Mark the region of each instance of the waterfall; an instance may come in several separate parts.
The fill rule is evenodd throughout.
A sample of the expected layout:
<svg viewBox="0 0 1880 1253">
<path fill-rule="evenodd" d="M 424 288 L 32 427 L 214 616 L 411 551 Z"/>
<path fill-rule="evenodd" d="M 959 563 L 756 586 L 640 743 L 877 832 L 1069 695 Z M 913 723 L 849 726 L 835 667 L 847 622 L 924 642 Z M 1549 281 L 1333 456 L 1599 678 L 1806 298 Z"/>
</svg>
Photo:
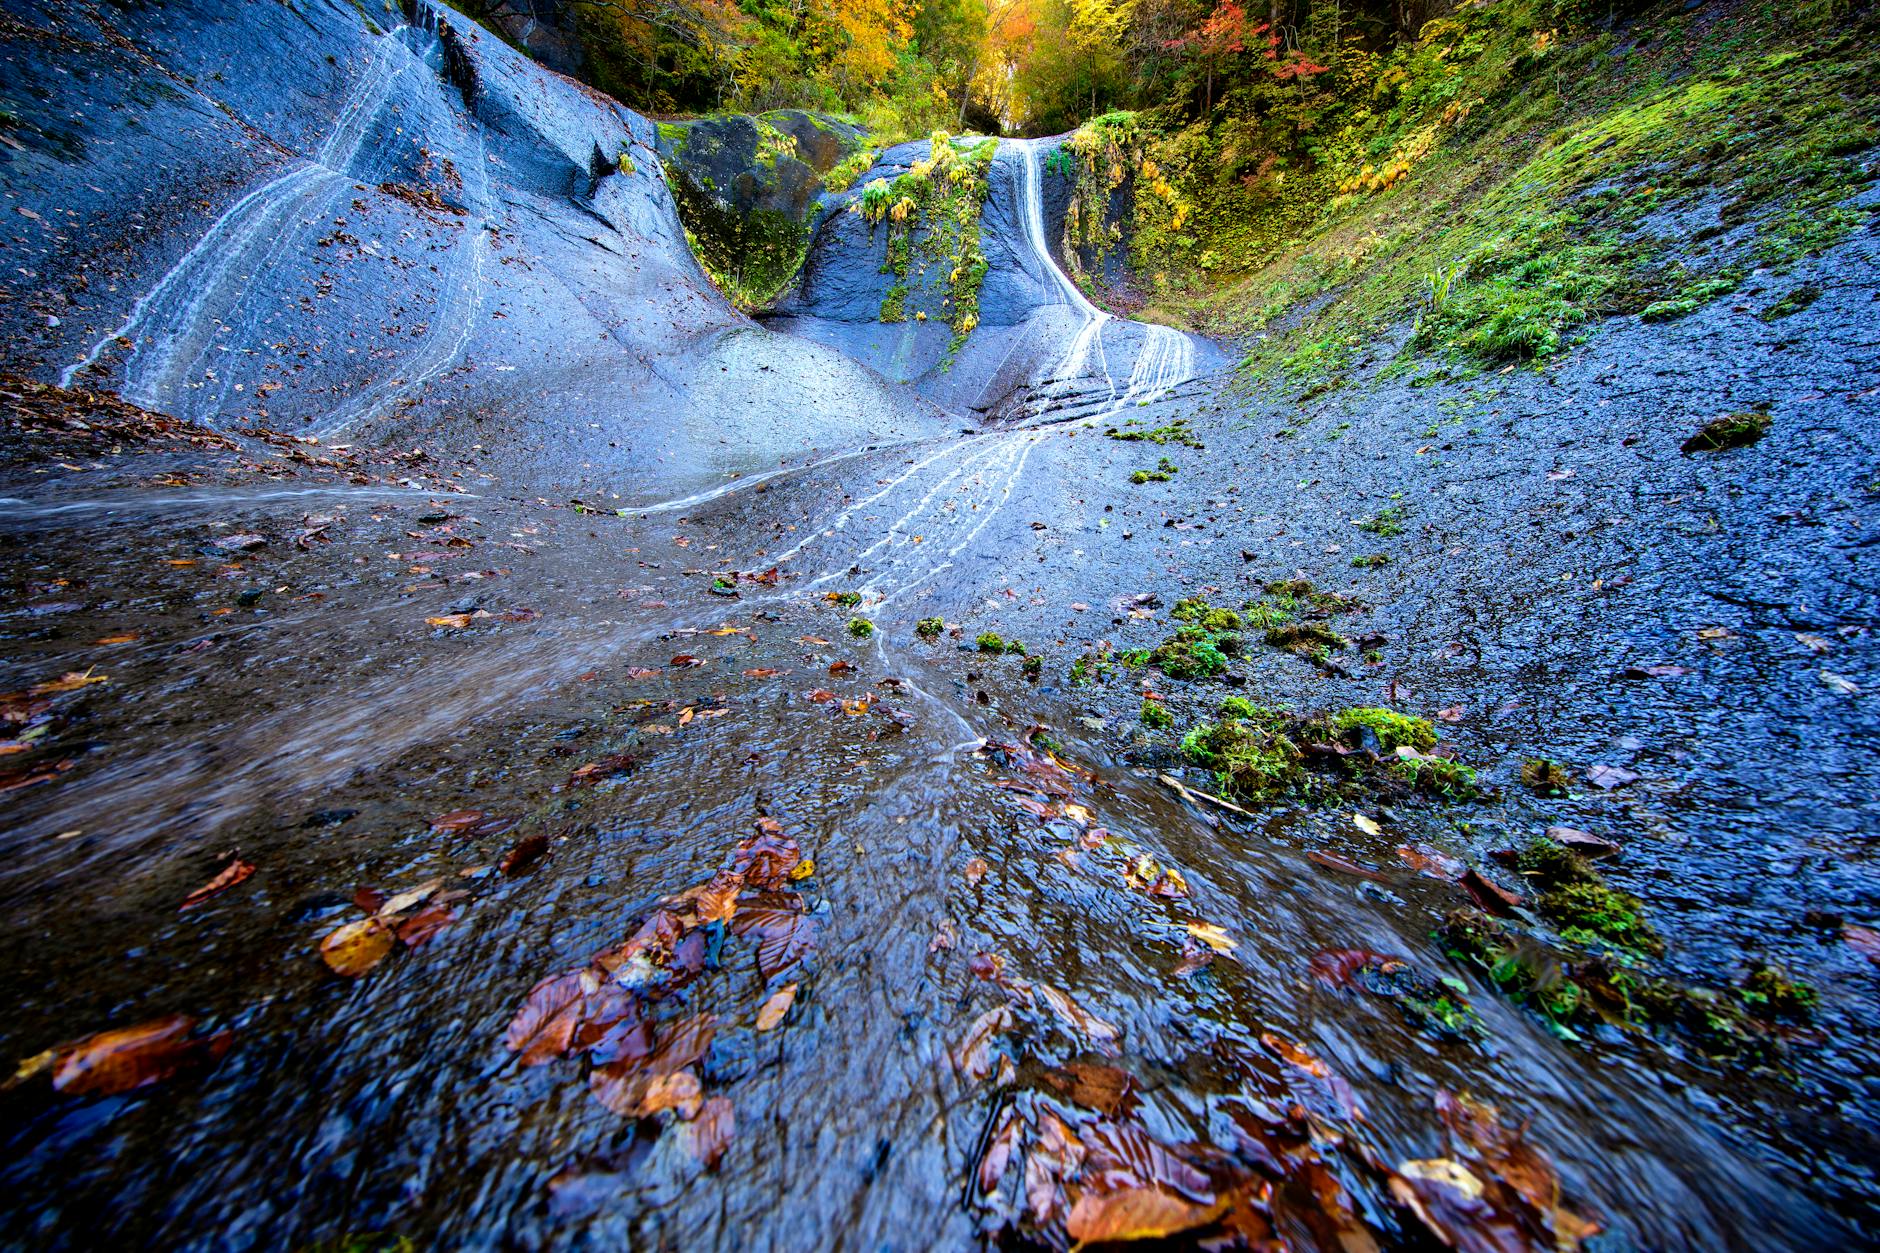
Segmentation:
<svg viewBox="0 0 1880 1253">
<path fill-rule="evenodd" d="M 1047 279 L 1046 304 L 1068 306 L 1079 314 L 1082 324 L 1049 374 L 1049 394 L 1061 395 L 1088 374 L 1092 352 L 1097 354 L 1111 403 L 1102 416 L 1112 415 L 1126 406 L 1151 403 L 1194 376 L 1194 342 L 1184 333 L 1156 324 L 1130 323 L 1142 336 L 1128 381 L 1120 393 L 1109 367 L 1104 331 L 1118 320 L 1094 305 L 1058 264 L 1049 245 L 1044 223 L 1041 163 L 1038 140 L 1008 140 L 1022 158 L 1022 176 L 1019 180 L 1019 215 L 1025 237 Z"/>
</svg>

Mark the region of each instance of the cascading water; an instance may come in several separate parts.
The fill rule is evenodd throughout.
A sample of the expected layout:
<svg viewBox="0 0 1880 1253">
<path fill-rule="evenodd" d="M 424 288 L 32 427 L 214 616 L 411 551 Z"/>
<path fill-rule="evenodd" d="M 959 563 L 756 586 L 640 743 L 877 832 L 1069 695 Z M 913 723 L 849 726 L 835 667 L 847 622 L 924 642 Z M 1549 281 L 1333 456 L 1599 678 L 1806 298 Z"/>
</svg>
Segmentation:
<svg viewBox="0 0 1880 1253">
<path fill-rule="evenodd" d="M 1007 140 L 1022 157 L 1022 177 L 1019 184 L 1020 216 L 1026 239 L 1046 278 L 1047 304 L 1071 306 L 1083 319 L 1078 331 L 1044 382 L 1052 395 L 1062 395 L 1092 373 L 1089 367 L 1093 351 L 1099 360 L 1110 403 L 1100 416 L 1107 416 L 1127 406 L 1151 403 L 1194 376 L 1195 354 L 1191 338 L 1168 327 L 1144 323 L 1124 323 L 1142 334 L 1129 378 L 1120 395 L 1109 367 L 1105 330 L 1119 321 L 1090 302 L 1057 262 L 1046 236 L 1042 195 L 1042 171 L 1038 140 Z"/>
</svg>

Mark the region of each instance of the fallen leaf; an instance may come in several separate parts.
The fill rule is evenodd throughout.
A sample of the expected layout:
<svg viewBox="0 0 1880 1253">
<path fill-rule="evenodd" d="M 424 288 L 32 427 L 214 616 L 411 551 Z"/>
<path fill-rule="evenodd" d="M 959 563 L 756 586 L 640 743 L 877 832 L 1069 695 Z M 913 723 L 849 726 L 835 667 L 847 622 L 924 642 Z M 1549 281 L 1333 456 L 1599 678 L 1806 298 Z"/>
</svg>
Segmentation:
<svg viewBox="0 0 1880 1253">
<path fill-rule="evenodd" d="M 670 665 L 675 668 L 695 668 L 705 664 L 704 659 L 688 654 L 678 654 L 671 659 Z"/>
<path fill-rule="evenodd" d="M 1120 1029 L 1090 1013 L 1066 993 L 1048 984 L 1039 984 L 1036 989 L 1049 1006 L 1067 1025 L 1080 1032 L 1104 1053 L 1115 1054 L 1115 1042 L 1122 1035 Z"/>
<path fill-rule="evenodd" d="M 1352 818 L 1353 825 L 1363 832 L 1370 835 L 1381 835 L 1381 828 L 1377 822 L 1369 817 L 1360 813 L 1353 813 Z"/>
<path fill-rule="evenodd" d="M 1361 949 L 1324 950 L 1313 957 L 1308 966 L 1308 972 L 1312 977 L 1328 987 L 1339 988 L 1347 987 L 1367 970 L 1374 970 L 1381 974 L 1389 974 L 1406 969 L 1404 960 Z"/>
<path fill-rule="evenodd" d="M 160 1082 L 199 1062 L 216 1060 L 225 1052 L 232 1037 L 227 1032 L 205 1038 L 192 1038 L 195 1021 L 186 1015 L 175 1015 L 132 1026 L 106 1030 L 59 1048 L 52 1069 L 52 1088 L 73 1096 L 111 1096 Z"/>
<path fill-rule="evenodd" d="M 759 679 L 766 679 L 787 673 L 779 669 L 758 667 L 741 671 L 744 677 Z"/>
<path fill-rule="evenodd" d="M 432 820 L 431 829 L 434 833 L 462 833 L 480 836 L 492 836 L 501 834 L 516 826 L 516 819 L 492 815 L 474 808 L 448 812 Z"/>
<path fill-rule="evenodd" d="M 682 1127 L 681 1137 L 684 1148 L 709 1170 L 716 1170 L 733 1137 L 735 1126 L 735 1114 L 732 1102 L 727 1097 L 717 1096 L 704 1100 L 696 1116 Z"/>
<path fill-rule="evenodd" d="M 799 984 L 790 983 L 768 997 L 760 1008 L 756 1018 L 755 1028 L 761 1032 L 767 1032 L 779 1026 L 793 1005 Z"/>
<path fill-rule="evenodd" d="M 1308 852 L 1309 859 L 1318 864 L 1334 870 L 1379 882 L 1383 881 L 1382 876 L 1375 871 L 1341 856 L 1317 851 Z"/>
<path fill-rule="evenodd" d="M 1619 855 L 1622 850 L 1620 845 L 1613 841 L 1582 830 L 1564 826 L 1550 826 L 1544 831 L 1547 838 L 1585 857 L 1596 858 Z"/>
<path fill-rule="evenodd" d="M 828 673 L 833 676 L 846 674 L 854 672 L 856 668 L 853 663 L 840 659 L 831 663 L 828 669 Z"/>
<path fill-rule="evenodd" d="M 1473 868 L 1468 868 L 1459 879 L 1460 883 L 1481 908 L 1487 912 L 1501 916 L 1508 916 L 1522 904 L 1522 898 L 1519 894 L 1504 888 L 1483 876 Z"/>
<path fill-rule="evenodd" d="M 1462 861 L 1429 845 L 1420 843 L 1415 845 L 1399 846 L 1396 851 L 1400 861 L 1421 875 L 1447 882 L 1458 882 L 1467 867 Z"/>
<path fill-rule="evenodd" d="M 415 887 L 398 893 L 386 900 L 377 912 L 377 917 L 389 919 L 404 913 L 425 901 L 442 886 L 443 879 L 433 879 Z"/>
<path fill-rule="evenodd" d="M 68 672 L 58 679 L 45 681 L 34 685 L 28 689 L 28 694 L 34 696 L 61 694 L 108 681 L 109 676 L 95 674 L 91 669 L 83 672 Z"/>
<path fill-rule="evenodd" d="M 622 753 L 608 756 L 574 769 L 569 778 L 569 786 L 587 786 L 628 773 L 638 765 L 638 759 L 630 754 Z"/>
<path fill-rule="evenodd" d="M 1045 1071 L 1038 1078 L 1044 1086 L 1076 1104 L 1113 1118 L 1127 1114 L 1135 1104 L 1136 1083 L 1132 1074 L 1116 1066 L 1073 1059 L 1059 1068 Z"/>
<path fill-rule="evenodd" d="M 268 542 L 264 536 L 252 533 L 238 533 L 222 537 L 214 541 L 212 546 L 225 551 L 243 551 L 263 546 Z"/>
<path fill-rule="evenodd" d="M 1858 696 L 1862 690 L 1859 684 L 1843 676 L 1823 669 L 1819 674 L 1819 681 L 1826 687 L 1838 694 L 1850 696 Z"/>
<path fill-rule="evenodd" d="M 521 1055 L 519 1059 L 524 1066 L 540 1065 L 566 1054 L 583 1019 L 588 977 L 585 971 L 548 977 L 536 984 L 505 1032 L 505 1048 Z"/>
<path fill-rule="evenodd" d="M 1464 706 L 1458 705 L 1438 710 L 1435 715 L 1436 720 L 1447 723 L 1457 723 L 1461 721 L 1465 713 Z"/>
<path fill-rule="evenodd" d="M 651 668 L 636 666 L 629 666 L 624 673 L 625 677 L 631 680 L 636 680 L 654 676 L 660 672 Z"/>
<path fill-rule="evenodd" d="M 1236 945 L 1223 927 L 1215 924 L 1191 921 L 1186 924 L 1187 934 L 1205 944 L 1216 953 L 1227 954 L 1234 952 Z"/>
<path fill-rule="evenodd" d="M 434 903 L 424 907 L 399 924 L 397 928 L 397 938 L 409 948 L 415 949 L 423 946 L 455 922 L 459 916 L 456 909 L 447 904 Z"/>
<path fill-rule="evenodd" d="M 550 849 L 547 835 L 537 832 L 524 837 L 508 850 L 499 863 L 499 872 L 507 877 L 517 876 L 527 871 Z"/>
<path fill-rule="evenodd" d="M 207 883 L 193 891 L 182 902 L 179 912 L 191 909 L 226 890 L 243 882 L 254 873 L 255 865 L 236 857 Z"/>
<path fill-rule="evenodd" d="M 1793 637 L 1812 652 L 1818 654 L 1829 652 L 1833 647 L 1832 642 L 1820 636 L 1808 633 L 1796 632 Z M 108 642 L 101 639 L 100 643 Z"/>
<path fill-rule="evenodd" d="M 1587 771 L 1586 777 L 1588 781 L 1599 788 L 1609 790 L 1635 781 L 1640 777 L 1637 773 L 1624 767 L 1602 764 L 1596 764 Z"/>
<path fill-rule="evenodd" d="M 970 1080 L 984 1080 L 991 1072 L 990 1045 L 995 1036 L 1011 1031 L 1014 1019 L 1009 1006 L 999 1005 L 977 1017 L 952 1055 L 955 1068 Z"/>
<path fill-rule="evenodd" d="M 378 916 L 345 923 L 322 939 L 319 950 L 322 959 L 335 973 L 351 978 L 366 974 L 390 953 L 396 938 L 392 928 Z"/>
<path fill-rule="evenodd" d="M 1108 1193 L 1083 1192 L 1074 1204 L 1065 1224 L 1068 1234 L 1081 1245 L 1167 1237 L 1205 1225 L 1218 1216 L 1224 1207 L 1220 1202 L 1200 1204 L 1148 1186 Z"/>
<path fill-rule="evenodd" d="M 1880 964 L 1880 932 L 1870 928 L 1853 924 L 1845 924 L 1843 928 L 1843 938 L 1849 946 L 1876 964 Z"/>
<path fill-rule="evenodd" d="M 976 1177 L 980 1191 L 988 1195 L 995 1191 L 1005 1175 L 1011 1156 L 1018 1144 L 1025 1123 L 1019 1117 L 1015 1106 L 1007 1105 L 1003 1111 L 1002 1120 L 989 1142 L 976 1172 Z"/>
<path fill-rule="evenodd" d="M 967 861 L 963 874 L 969 886 L 977 886 L 985 877 L 988 872 L 988 864 L 983 858 L 975 857 Z"/>
<path fill-rule="evenodd" d="M 702 1106 L 702 1087 L 696 1074 L 689 1068 L 669 1074 L 651 1077 L 638 1106 L 637 1117 L 649 1117 L 668 1109 L 676 1111 L 682 1119 L 690 1120 L 698 1114 Z"/>
<path fill-rule="evenodd" d="M 113 645 L 134 642 L 140 637 L 134 633 L 126 633 L 102 637 L 94 641 L 94 645 Z"/>
</svg>

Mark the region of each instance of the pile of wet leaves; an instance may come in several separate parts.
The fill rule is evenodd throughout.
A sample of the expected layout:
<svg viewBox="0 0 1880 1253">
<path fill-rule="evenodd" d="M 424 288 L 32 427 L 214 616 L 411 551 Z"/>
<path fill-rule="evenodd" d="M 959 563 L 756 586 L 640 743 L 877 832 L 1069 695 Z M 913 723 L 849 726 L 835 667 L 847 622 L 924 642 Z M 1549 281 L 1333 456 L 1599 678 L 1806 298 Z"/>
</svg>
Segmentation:
<svg viewBox="0 0 1880 1253">
<path fill-rule="evenodd" d="M 1441 1156 L 1392 1160 L 1382 1152 L 1350 1086 L 1324 1060 L 1293 1040 L 1268 1032 L 1258 1052 L 1224 1045 L 1177 1068 L 1212 1074 L 1221 1090 L 1193 1110 L 1174 1088 L 1163 1090 L 1110 1062 L 1077 1057 L 1059 1066 L 1025 1067 L 994 1105 L 968 1185 L 969 1199 L 1000 1246 L 1057 1248 L 1159 1239 L 1207 1249 L 1362 1250 L 1389 1244 L 1431 1244 L 1469 1250 L 1572 1250 L 1602 1227 L 1565 1203 L 1552 1162 L 1490 1104 L 1440 1089 L 1434 1098 L 1444 1146 Z M 1180 1125 L 1189 1116 L 1207 1125 L 1205 1139 L 1177 1139 L 1157 1129 Z"/>
<path fill-rule="evenodd" d="M 637 1120 L 665 1119 L 675 1124 L 683 1147 L 708 1168 L 716 1169 L 732 1140 L 736 1113 L 728 1096 L 708 1093 L 700 1064 L 710 1049 L 721 1019 L 710 1012 L 684 1012 L 679 993 L 704 973 L 724 967 L 728 945 L 748 944 L 768 993 L 754 1013 L 753 1028 L 761 1032 L 780 1028 L 795 1004 L 800 987 L 799 968 L 816 945 L 816 925 L 802 892 L 791 886 L 813 876 L 814 866 L 775 818 L 760 817 L 753 835 L 739 842 L 712 878 L 660 903 L 628 938 L 594 953 L 583 966 L 544 978 L 533 988 L 506 1030 L 505 1045 L 525 1067 L 585 1058 L 587 1085 L 594 1100 L 616 1115 Z"/>
</svg>

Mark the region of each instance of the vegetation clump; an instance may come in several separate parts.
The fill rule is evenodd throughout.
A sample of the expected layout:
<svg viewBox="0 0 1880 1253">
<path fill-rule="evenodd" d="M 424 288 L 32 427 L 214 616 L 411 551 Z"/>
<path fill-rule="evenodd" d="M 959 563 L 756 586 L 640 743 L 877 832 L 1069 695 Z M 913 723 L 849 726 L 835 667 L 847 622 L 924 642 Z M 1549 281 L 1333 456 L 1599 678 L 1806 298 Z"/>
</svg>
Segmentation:
<svg viewBox="0 0 1880 1253">
<path fill-rule="evenodd" d="M 1576 943 L 1605 943 L 1644 953 L 1662 953 L 1663 943 L 1645 917 L 1643 903 L 1635 896 L 1610 888 L 1586 859 L 1548 838 L 1534 839 L 1517 854 L 1517 868 L 1540 891 L 1535 905 L 1539 913 L 1557 926 L 1562 937 Z"/>
<path fill-rule="evenodd" d="M 1394 504 L 1378 511 L 1371 517 L 1356 523 L 1359 529 L 1384 538 L 1389 538 L 1401 535 L 1404 529 L 1403 522 L 1407 511 L 1403 505 Z"/>
<path fill-rule="evenodd" d="M 1567 773 L 1561 765 L 1549 759 L 1537 758 L 1526 760 L 1521 769 L 1521 783 L 1537 795 L 1554 797 L 1565 796 L 1570 782 Z"/>
<path fill-rule="evenodd" d="M 938 617 L 921 618 L 916 624 L 915 631 L 918 637 L 927 640 L 937 639 L 944 631 L 944 621 Z"/>
<path fill-rule="evenodd" d="M 1160 427 L 1145 429 L 1134 428 L 1132 419 L 1120 428 L 1114 427 L 1105 430 L 1108 438 L 1127 442 L 1142 441 L 1162 445 L 1173 443 L 1204 451 L 1206 445 L 1189 427 L 1186 419 L 1179 419 Z"/>
<path fill-rule="evenodd" d="M 1361 727 L 1374 731 L 1385 752 L 1395 752 L 1401 745 L 1422 751 L 1434 748 L 1438 739 L 1432 723 L 1425 719 L 1402 714 L 1386 708 L 1370 707 L 1354 707 L 1339 711 L 1333 718 L 1333 727 L 1342 732 Z"/>
<path fill-rule="evenodd" d="M 1719 417 L 1705 424 L 1680 447 L 1684 453 L 1708 452 L 1749 446 L 1759 441 L 1768 431 L 1772 423 L 1771 415 L 1760 412 L 1746 412 Z"/>
<path fill-rule="evenodd" d="M 874 634 L 875 626 L 869 619 L 858 617 L 849 620 L 846 627 L 849 634 L 854 637 L 860 639 L 870 638 Z"/>
<path fill-rule="evenodd" d="M 1244 624 L 1240 615 L 1231 609 L 1211 607 L 1204 599 L 1189 598 L 1178 601 L 1170 613 L 1172 619 L 1197 624 L 1209 632 L 1238 631 L 1243 629 Z"/>
<path fill-rule="evenodd" d="M 1253 716 L 1242 717 L 1224 713 L 1219 721 L 1200 724 L 1186 733 L 1181 742 L 1182 753 L 1192 764 L 1213 772 L 1219 789 L 1230 798 L 1251 802 L 1269 801 L 1302 790 L 1307 780 L 1300 749 L 1284 731 L 1284 716 L 1258 710 Z"/>
<path fill-rule="evenodd" d="M 905 321 L 912 286 L 930 266 L 947 274 L 937 308 L 953 332 L 949 351 L 957 352 L 978 324 L 980 288 L 990 265 L 980 247 L 980 215 L 989 190 L 988 173 L 997 148 L 996 138 L 973 142 L 963 149 L 945 130 L 935 130 L 930 137 L 928 157 L 915 163 L 891 183 L 881 177 L 869 183 L 850 207 L 872 227 L 886 227 L 886 250 L 881 272 L 893 278 L 878 313 L 882 322 Z M 928 310 L 919 309 L 916 318 L 926 320 Z"/>
<path fill-rule="evenodd" d="M 1303 622 L 1276 626 L 1268 629 L 1264 635 L 1265 642 L 1269 645 L 1311 660 L 1322 662 L 1328 659 L 1330 654 L 1348 648 L 1351 641 L 1321 623 Z"/>
<path fill-rule="evenodd" d="M 1187 622 L 1177 628 L 1174 635 L 1152 649 L 1133 650 L 1121 655 L 1121 661 L 1130 666 L 1153 665 L 1172 679 L 1184 681 L 1216 677 L 1228 669 L 1231 657 L 1238 654 L 1243 647 L 1240 635 L 1231 630 L 1211 630 L 1203 625 Z"/>
<path fill-rule="evenodd" d="M 1380 553 L 1355 556 L 1350 560 L 1350 565 L 1355 568 L 1379 568 L 1390 564 L 1392 558 L 1387 554 Z"/>
<path fill-rule="evenodd" d="M 1167 482 L 1178 472 L 1178 467 L 1166 457 L 1159 459 L 1157 467 L 1152 470 L 1138 470 L 1131 473 L 1128 480 L 1133 484 L 1139 485 L 1151 482 Z"/>
<path fill-rule="evenodd" d="M 1160 702 L 1144 700 L 1139 711 L 1139 720 L 1145 726 L 1155 730 L 1163 730 L 1174 726 L 1174 717 Z"/>
<path fill-rule="evenodd" d="M 1476 772 L 1472 767 L 1448 757 L 1423 754 L 1405 745 L 1396 750 L 1396 759 L 1391 763 L 1390 770 L 1418 790 L 1454 801 L 1473 800 L 1481 794 L 1476 784 Z"/>
<path fill-rule="evenodd" d="M 979 635 L 975 641 L 977 650 L 982 653 L 995 654 L 1002 654 L 1009 650 L 1007 643 L 998 633 L 986 632 Z"/>
</svg>

